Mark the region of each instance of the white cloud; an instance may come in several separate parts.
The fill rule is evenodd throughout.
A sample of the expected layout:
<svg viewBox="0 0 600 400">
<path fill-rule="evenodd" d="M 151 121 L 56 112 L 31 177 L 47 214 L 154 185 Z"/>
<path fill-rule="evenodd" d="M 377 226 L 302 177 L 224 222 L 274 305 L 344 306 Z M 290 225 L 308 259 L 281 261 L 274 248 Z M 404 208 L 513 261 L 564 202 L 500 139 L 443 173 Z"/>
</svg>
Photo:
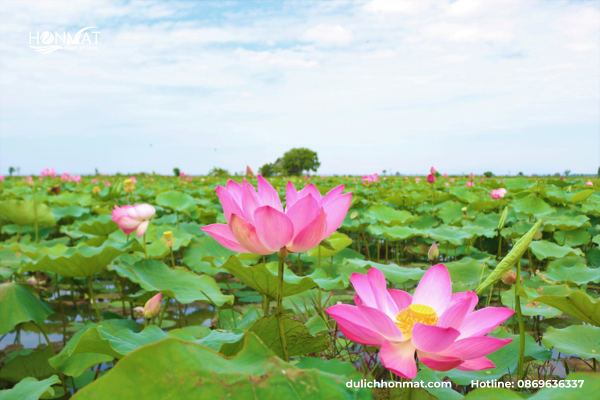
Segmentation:
<svg viewBox="0 0 600 400">
<path fill-rule="evenodd" d="M 372 0 L 363 6 L 366 11 L 378 14 L 413 14 L 423 12 L 430 8 L 432 2 L 425 0 Z"/>
<path fill-rule="evenodd" d="M 427 37 L 449 42 L 476 43 L 484 41 L 491 42 L 507 42 L 511 40 L 513 36 L 511 32 L 507 29 L 501 29 L 490 27 L 486 27 L 471 25 L 444 22 L 424 26 L 421 30 L 422 34 Z"/>
<path fill-rule="evenodd" d="M 370 59 L 392 59 L 397 57 L 397 52 L 393 50 L 389 49 L 381 49 L 383 50 L 378 50 L 368 53 L 363 56 L 363 58 Z"/>
<path fill-rule="evenodd" d="M 304 35 L 304 40 L 325 43 L 343 44 L 352 41 L 353 37 L 351 30 L 346 29 L 339 25 L 326 25 L 322 24 L 309 29 L 308 29 Z"/>
</svg>

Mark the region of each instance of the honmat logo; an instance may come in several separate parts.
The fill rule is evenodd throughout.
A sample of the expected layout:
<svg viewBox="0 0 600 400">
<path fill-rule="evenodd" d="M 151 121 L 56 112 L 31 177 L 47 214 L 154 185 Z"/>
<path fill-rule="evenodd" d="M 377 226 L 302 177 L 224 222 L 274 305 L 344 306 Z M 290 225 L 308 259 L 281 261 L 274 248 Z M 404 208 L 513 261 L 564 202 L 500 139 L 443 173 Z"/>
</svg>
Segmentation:
<svg viewBox="0 0 600 400">
<path fill-rule="evenodd" d="M 84 28 L 77 32 L 74 37 L 71 37 L 70 33 L 62 32 L 62 36 L 57 32 L 46 31 L 41 33 L 38 31 L 36 36 L 33 36 L 31 31 L 29 34 L 29 45 L 34 51 L 46 54 L 59 50 L 66 50 L 70 51 L 79 50 L 96 50 L 98 42 L 98 35 L 102 32 L 96 31 L 87 32 L 86 30 L 98 28 L 93 26 Z M 89 34 L 95 35 L 93 44 Z M 37 46 L 32 45 L 32 41 L 36 41 Z M 38 45 L 43 44 L 43 46 Z"/>
</svg>

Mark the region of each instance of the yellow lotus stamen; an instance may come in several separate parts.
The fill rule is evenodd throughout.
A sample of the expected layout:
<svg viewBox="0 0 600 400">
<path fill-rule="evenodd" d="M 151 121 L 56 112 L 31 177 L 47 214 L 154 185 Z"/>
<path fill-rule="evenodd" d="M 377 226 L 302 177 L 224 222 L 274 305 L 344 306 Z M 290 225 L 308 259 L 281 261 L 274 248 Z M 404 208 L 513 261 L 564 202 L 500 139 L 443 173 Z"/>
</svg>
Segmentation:
<svg viewBox="0 0 600 400">
<path fill-rule="evenodd" d="M 420 304 L 411 304 L 410 306 L 402 310 L 396 317 L 396 323 L 405 338 L 411 338 L 412 334 L 412 330 L 415 323 L 422 323 L 428 325 L 436 325 L 439 319 L 439 318 L 436 314 L 434 309 L 428 306 Z"/>
</svg>

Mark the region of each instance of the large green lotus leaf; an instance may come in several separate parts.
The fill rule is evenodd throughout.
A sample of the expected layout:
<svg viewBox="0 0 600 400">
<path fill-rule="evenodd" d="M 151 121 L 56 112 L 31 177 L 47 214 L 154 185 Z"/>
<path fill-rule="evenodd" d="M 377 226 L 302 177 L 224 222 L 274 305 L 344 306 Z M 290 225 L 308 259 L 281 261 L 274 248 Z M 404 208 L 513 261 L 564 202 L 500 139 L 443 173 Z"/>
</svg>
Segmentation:
<svg viewBox="0 0 600 400">
<path fill-rule="evenodd" d="M 77 205 L 69 205 L 64 207 L 56 206 L 51 206 L 51 210 L 57 220 L 69 216 L 76 217 L 80 217 L 90 211 L 88 208 L 81 207 Z"/>
<path fill-rule="evenodd" d="M 295 366 L 301 369 L 313 369 L 349 378 L 357 374 L 357 371 L 353 364 L 349 362 L 343 362 L 338 359 L 324 360 L 320 358 L 310 357 L 307 356 L 302 358 L 302 360 Z M 361 375 L 358 379 L 362 379 Z"/>
<path fill-rule="evenodd" d="M 477 371 L 462 371 L 455 369 L 445 372 L 435 372 L 439 378 L 448 377 L 455 383 L 461 385 L 471 385 L 471 380 L 478 381 L 491 381 L 495 379 L 499 379 L 507 373 L 515 374 L 517 367 L 519 355 L 519 347 L 520 339 L 519 335 L 515 335 L 503 332 L 491 336 L 498 338 L 511 338 L 513 341 L 487 356 L 488 359 L 494 363 L 495 368 L 487 370 Z M 551 360 L 552 352 L 537 344 L 537 343 L 530 334 L 525 334 L 525 359 L 530 360 L 535 359 L 545 361 Z"/>
<path fill-rule="evenodd" d="M 592 203 L 588 201 L 588 202 L 582 204 L 581 211 L 587 214 L 592 214 L 597 216 L 600 215 L 600 203 Z"/>
<path fill-rule="evenodd" d="M 286 342 L 288 348 L 288 352 L 290 357 L 320 352 L 328 348 L 330 344 L 329 335 L 322 335 L 312 336 L 306 326 L 301 322 L 284 315 L 283 320 Z M 270 315 L 256 320 L 253 325 L 249 328 L 249 331 L 255 333 L 268 348 L 281 358 L 283 358 L 280 331 L 278 323 L 277 315 Z"/>
<path fill-rule="evenodd" d="M 78 248 L 70 248 L 63 254 L 59 256 L 45 255 L 21 267 L 21 272 L 34 271 L 48 271 L 56 273 L 64 277 L 76 277 L 78 278 L 91 276 L 102 271 L 119 255 L 132 250 L 144 251 L 137 241 L 134 239 L 124 244 L 119 244 L 112 241 L 106 241 L 102 246 L 98 247 L 82 246 Z"/>
<path fill-rule="evenodd" d="M 520 299 L 522 314 L 528 316 L 542 316 L 545 318 L 552 318 L 561 315 L 562 311 L 543 303 L 532 301 L 525 297 L 520 296 L 519 299 Z M 514 290 L 508 290 L 502 292 L 501 300 L 502 304 L 508 308 L 515 309 L 515 299 Z"/>
<path fill-rule="evenodd" d="M 110 186 L 105 186 L 98 195 L 100 199 L 106 202 L 123 196 L 123 181 L 120 180 Z"/>
<path fill-rule="evenodd" d="M 576 355 L 583 359 L 589 359 L 594 358 L 600 362 L 600 327 L 585 325 L 573 325 L 563 329 L 556 329 L 549 326 L 544 336 L 542 342 L 546 347 L 554 347 L 560 352 L 570 355 Z"/>
<path fill-rule="evenodd" d="M 183 259 L 186 264 L 191 266 L 200 262 L 208 262 L 212 268 L 217 268 L 225 264 L 230 257 L 239 254 L 230 250 L 221 245 L 213 238 L 207 235 L 208 236 L 201 237 L 195 240 L 184 252 Z"/>
<path fill-rule="evenodd" d="M 501 214 L 495 213 L 491 213 L 489 214 L 481 214 L 477 215 L 475 219 L 471 222 L 470 222 L 468 226 L 477 226 L 485 228 L 489 230 L 497 230 L 500 220 Z M 507 217 L 507 222 L 509 219 Z"/>
<path fill-rule="evenodd" d="M 371 218 L 377 221 L 386 225 L 391 226 L 399 225 L 404 226 L 409 224 L 417 219 L 410 212 L 403 210 L 397 210 L 393 208 L 385 206 L 380 205 L 376 205 L 369 208 L 364 214 L 366 217 Z"/>
<path fill-rule="evenodd" d="M 369 218 L 362 216 L 353 220 L 348 214 L 344 220 L 341 227 L 343 229 L 352 232 L 357 232 L 362 230 L 376 222 Z"/>
<path fill-rule="evenodd" d="M 544 230 L 555 230 L 570 231 L 585 227 L 590 227 L 591 225 L 587 216 L 583 215 L 572 216 L 563 214 L 559 216 L 549 216 L 544 219 Z"/>
<path fill-rule="evenodd" d="M 52 307 L 38 298 L 24 285 L 9 282 L 0 284 L 0 335 L 4 335 L 13 329 L 17 324 L 30 321 L 34 321 L 38 324 L 42 324 L 48 316 L 54 313 Z"/>
<path fill-rule="evenodd" d="M 312 289 L 301 293 L 283 298 L 283 306 L 285 310 L 290 310 L 297 314 L 299 309 L 301 313 L 313 315 L 317 313 L 314 307 L 320 303 L 323 309 L 336 304 L 337 296 L 333 296 L 325 295 L 317 289 Z M 351 300 L 351 296 L 348 296 L 347 300 Z"/>
<path fill-rule="evenodd" d="M 225 355 L 230 356 L 237 354 L 240 351 L 244 344 L 244 334 L 242 330 L 234 329 L 230 331 L 212 330 L 208 336 L 196 342 L 221 353 Z"/>
<path fill-rule="evenodd" d="M 462 209 L 464 206 L 462 203 L 458 202 L 449 201 L 439 206 L 441 207 L 439 209 L 436 213 L 439 217 L 441 217 L 446 224 L 452 223 L 458 221 L 460 221 L 463 217 L 463 213 Z"/>
<path fill-rule="evenodd" d="M 105 375 L 79 391 L 73 398 L 80 399 L 112 400 L 118 398 L 171 399 L 171 400 L 197 398 L 228 398 L 235 390 L 235 397 L 240 400 L 251 399 L 276 399 L 299 398 L 322 399 L 365 399 L 372 398 L 367 390 L 356 391 L 345 387 L 346 378 L 314 369 L 306 370 L 295 367 L 281 360 L 272 352 L 265 347 L 255 334 L 248 332 L 246 336 L 244 346 L 236 357 L 230 359 L 205 346 L 171 338 L 139 348 L 119 361 L 115 367 Z"/>
<path fill-rule="evenodd" d="M 490 274 L 490 272 L 487 265 L 483 264 L 476 260 L 469 257 L 466 257 L 456 262 L 451 262 L 445 264 L 450 274 L 451 282 L 466 286 L 477 285 Z"/>
<path fill-rule="evenodd" d="M 588 400 L 597 397 L 597 394 L 600 390 L 600 377 L 598 374 L 584 373 L 576 373 L 566 376 L 564 383 L 565 387 L 557 387 L 543 388 L 533 395 L 526 397 L 529 400 L 563 400 L 567 398 L 570 400 Z M 519 393 L 509 389 L 497 388 L 478 388 L 467 395 L 464 400 L 499 400 L 524 399 Z M 573 381 L 567 383 L 566 381 Z M 568 384 L 572 386 L 565 386 Z"/>
<path fill-rule="evenodd" d="M 137 333 L 125 328 L 115 333 L 108 332 L 102 327 L 96 327 L 87 329 L 78 342 L 71 354 L 73 356 L 78 354 L 91 353 L 104 354 L 119 359 L 123 357 L 139 347 L 156 342 L 169 337 L 175 337 L 187 341 L 194 341 L 196 340 L 192 333 L 183 329 L 177 329 L 167 332 L 154 325 L 150 325 L 141 332 Z M 205 344 L 200 339 L 199 343 Z"/>
<path fill-rule="evenodd" d="M 7 249 L 0 249 L 0 266 L 8 268 L 12 270 L 18 269 L 21 265 L 25 264 L 31 261 L 30 257 L 24 254 L 18 249 L 13 250 Z"/>
<path fill-rule="evenodd" d="M 3 360 L 3 366 L 0 370 L 0 380 L 16 383 L 27 377 L 33 377 L 37 379 L 45 379 L 59 372 L 49 365 L 48 361 L 53 355 L 51 348 L 45 348 L 44 350 L 38 351 L 32 351 L 32 349 L 22 349 L 9 353 L 7 357 Z"/>
<path fill-rule="evenodd" d="M 571 267 L 553 266 L 549 266 L 545 274 L 546 278 L 552 281 L 559 282 L 565 282 L 570 281 L 579 284 L 586 284 L 590 282 L 594 282 L 596 283 L 600 282 L 600 269 L 593 269 L 581 264 Z"/>
<path fill-rule="evenodd" d="M 442 386 L 441 381 L 433 370 L 426 368 L 421 368 L 414 379 L 415 382 L 423 382 L 426 384 L 430 383 L 437 384 L 438 387 L 430 387 L 425 386 L 425 390 L 429 393 L 435 396 L 439 399 L 450 400 L 458 400 L 463 399 L 464 396 L 451 388 Z"/>
<path fill-rule="evenodd" d="M 538 218 L 547 214 L 555 212 L 556 210 L 545 202 L 539 197 L 527 197 L 527 198 L 516 201 L 511 204 L 515 211 L 520 212 L 526 215 L 531 216 Z"/>
<path fill-rule="evenodd" d="M 497 236 L 497 232 L 495 229 L 491 229 L 479 226 L 468 224 L 470 225 L 463 226 L 461 229 L 465 235 L 470 235 L 471 240 L 473 238 L 484 236 L 488 238 L 492 238 Z"/>
<path fill-rule="evenodd" d="M 396 226 L 389 227 L 387 226 L 372 225 L 367 228 L 372 235 L 378 236 L 382 235 L 389 239 L 393 241 L 399 241 L 406 240 L 413 237 L 426 237 L 427 235 L 421 230 L 408 227 Z"/>
<path fill-rule="evenodd" d="M 598 326 L 600 326 L 600 301 L 596 301 L 590 298 L 587 294 L 577 291 L 576 291 L 567 295 L 543 295 L 533 299 L 533 301 L 543 303 L 553 307 L 565 313 L 588 323 Z"/>
<path fill-rule="evenodd" d="M 33 200 L 8 200 L 0 203 L 0 214 L 4 216 L 9 221 L 20 226 L 34 226 L 36 221 L 35 216 L 37 211 L 37 220 L 38 226 L 52 226 L 56 224 L 56 221 L 54 215 L 48 206 L 40 202 L 35 203 L 35 208 Z"/>
<path fill-rule="evenodd" d="M 164 192 L 157 195 L 155 200 L 158 205 L 190 215 L 196 211 L 197 207 L 195 203 L 193 198 L 188 194 L 173 190 Z"/>
<path fill-rule="evenodd" d="M 135 283 L 139 283 L 141 287 L 148 291 L 156 291 L 175 299 L 181 303 L 187 304 L 197 301 L 208 301 L 220 307 L 227 303 L 232 305 L 234 300 L 234 295 L 223 295 L 220 290 L 214 279 L 207 275 L 198 275 L 183 268 L 170 269 L 166 264 L 161 261 L 149 259 L 139 261 L 132 265 L 124 263 L 112 265 L 108 268 L 118 273 L 121 277 L 125 277 Z"/>
<path fill-rule="evenodd" d="M 41 254 L 56 256 L 60 256 L 67 252 L 68 247 L 61 243 L 56 244 L 50 247 L 39 245 L 33 244 L 16 243 L 10 246 L 10 250 L 19 252 L 27 256 L 32 259 Z"/>
<path fill-rule="evenodd" d="M 2 391 L 0 391 L 0 400 L 37 400 L 42 396 L 54 396 L 55 392 L 52 386 L 61 382 L 57 375 L 54 375 L 44 380 L 39 381 L 35 378 L 31 377 L 26 378 L 21 381 L 11 389 Z"/>
<path fill-rule="evenodd" d="M 452 195 L 457 199 L 464 203 L 469 203 L 471 198 L 471 191 L 463 187 L 452 187 L 449 192 Z"/>
<path fill-rule="evenodd" d="M 529 187 L 536 186 L 537 182 L 530 183 L 527 178 L 508 178 L 504 179 L 504 184 L 506 188 L 510 191 L 511 190 L 525 189 Z"/>
<path fill-rule="evenodd" d="M 342 266 L 337 270 L 349 277 L 354 273 L 367 274 L 371 268 L 375 268 L 381 271 L 389 282 L 400 284 L 420 280 L 423 276 L 425 272 L 419 268 L 409 268 L 401 267 L 395 264 L 391 264 L 387 265 L 374 262 L 355 259 L 346 260 Z"/>
<path fill-rule="evenodd" d="M 130 330 L 134 332 L 138 332 L 138 326 L 135 321 L 126 319 L 115 319 L 113 320 L 106 320 L 99 323 L 88 322 L 72 337 L 64 348 L 55 357 L 48 359 L 51 366 L 69 376 L 77 377 L 84 373 L 89 368 L 100 363 L 112 361 L 114 357 L 104 354 L 90 353 L 71 355 L 72 351 L 76 348 L 79 341 L 88 329 L 99 327 L 104 331 L 114 334 L 124 329 Z"/>
<path fill-rule="evenodd" d="M 595 268 L 600 268 L 600 248 L 591 248 L 586 251 L 585 257 L 588 262 Z"/>
<path fill-rule="evenodd" d="M 591 189 L 586 189 L 574 194 L 570 201 L 573 203 L 577 203 L 586 201 L 587 199 L 595 193 L 595 191 Z"/>
<path fill-rule="evenodd" d="M 329 249 L 322 246 L 318 246 L 314 249 L 309 252 L 309 257 L 318 257 L 320 253 L 321 258 L 328 258 L 333 256 L 337 254 L 347 247 L 352 244 L 352 240 L 346 235 L 342 233 L 335 233 L 327 237 L 330 243 L 334 250 Z"/>
<path fill-rule="evenodd" d="M 75 205 L 84 206 L 90 206 L 93 202 L 92 196 L 88 193 L 64 192 L 57 196 L 50 197 L 49 201 L 53 204 L 61 206 Z"/>
<path fill-rule="evenodd" d="M 94 218 L 89 218 L 79 225 L 78 230 L 84 233 L 93 235 L 98 236 L 107 236 L 118 229 L 118 225 L 111 220 L 111 215 L 101 215 Z"/>
<path fill-rule="evenodd" d="M 549 258 L 556 259 L 565 257 L 570 256 L 584 256 L 580 249 L 575 248 L 575 249 L 568 246 L 561 246 L 553 242 L 549 242 L 545 240 L 531 242 L 529 246 L 534 254 L 539 260 L 543 260 Z"/>
<path fill-rule="evenodd" d="M 588 245 L 591 239 L 591 234 L 584 228 L 579 228 L 568 232 L 562 231 L 558 231 L 554 232 L 553 238 L 557 243 L 561 243 L 572 247 L 584 245 Z"/>
<path fill-rule="evenodd" d="M 277 263 L 271 263 L 267 266 L 261 263 L 251 267 L 243 265 L 236 257 L 232 256 L 221 268 L 225 269 L 246 285 L 267 296 L 275 298 L 277 294 L 279 282 L 277 274 Z M 301 277 L 297 276 L 286 267 L 284 271 L 283 294 L 284 297 L 300 293 L 317 286 L 329 291 L 334 288 L 345 288 L 349 282 L 341 277 L 335 278 L 328 278 L 326 273 L 321 269 L 317 269 L 310 275 Z"/>
<path fill-rule="evenodd" d="M 533 226 L 533 224 L 526 221 L 520 221 L 510 227 L 502 229 L 501 234 L 506 239 L 512 239 L 519 238 L 526 234 Z"/>
<path fill-rule="evenodd" d="M 552 202 L 554 204 L 566 204 L 571 203 L 571 199 L 573 196 L 573 194 L 560 190 L 555 189 L 553 190 L 547 190 L 546 193 L 546 198 Z"/>
<path fill-rule="evenodd" d="M 472 233 L 468 233 L 457 227 L 451 226 L 442 226 L 442 227 L 426 229 L 425 232 L 433 239 L 439 243 L 444 243 L 448 242 L 453 245 L 459 246 L 463 244 L 465 240 L 470 239 L 474 236 Z"/>
</svg>

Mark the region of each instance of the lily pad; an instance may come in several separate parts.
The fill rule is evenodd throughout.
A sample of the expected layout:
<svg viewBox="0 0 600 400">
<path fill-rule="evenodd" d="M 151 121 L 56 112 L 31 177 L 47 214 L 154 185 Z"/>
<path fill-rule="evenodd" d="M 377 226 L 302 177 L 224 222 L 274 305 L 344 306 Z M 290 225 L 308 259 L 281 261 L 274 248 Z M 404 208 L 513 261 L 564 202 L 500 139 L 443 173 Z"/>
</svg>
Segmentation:
<svg viewBox="0 0 600 400">
<path fill-rule="evenodd" d="M 420 280 L 426 272 L 418 268 L 409 268 L 401 267 L 395 264 L 382 264 L 370 261 L 352 259 L 350 260 L 346 260 L 342 266 L 337 270 L 350 277 L 354 273 L 366 274 L 372 268 L 377 268 L 382 272 L 388 281 L 399 284 Z"/>
<path fill-rule="evenodd" d="M 585 325 L 573 325 L 563 329 L 556 329 L 549 326 L 544 336 L 542 342 L 546 347 L 554 347 L 560 352 L 570 355 L 576 355 L 583 359 L 595 359 L 600 362 L 600 327 Z"/>
<path fill-rule="evenodd" d="M 576 291 L 567 295 L 545 295 L 537 297 L 533 301 L 539 302 L 553 307 L 569 315 L 596 326 L 600 326 L 600 301 L 593 301 L 587 294 Z"/>
<path fill-rule="evenodd" d="M 36 213 L 37 215 L 37 222 L 38 226 L 54 226 L 56 222 L 54 215 L 48 206 L 40 202 L 35 203 L 35 208 L 33 200 L 16 200 L 12 199 L 0 203 L 0 214 L 4 216 L 9 221 L 20 226 L 34 226 L 36 221 Z"/>
<path fill-rule="evenodd" d="M 352 240 L 346 235 L 342 233 L 334 233 L 328 237 L 329 242 L 333 248 L 333 250 L 320 245 L 315 248 L 309 252 L 309 257 L 318 257 L 320 253 L 321 258 L 328 258 L 333 256 L 337 254 L 343 250 L 351 244 L 352 244 Z"/>
<path fill-rule="evenodd" d="M 561 246 L 555 243 L 544 240 L 530 242 L 529 246 L 534 254 L 539 260 L 543 260 L 549 258 L 556 259 L 565 257 L 570 256 L 584 256 L 580 249 L 574 248 L 569 247 L 571 246 Z"/>
<path fill-rule="evenodd" d="M 52 307 L 35 296 L 26 285 L 15 283 L 4 283 L 0 285 L 0 319 L 2 322 L 0 325 L 0 335 L 4 335 L 13 329 L 17 324 L 30 321 L 34 321 L 38 324 L 43 323 L 48 316 L 54 313 Z"/>
<path fill-rule="evenodd" d="M 389 226 L 394 226 L 399 225 L 404 226 L 409 224 L 417 219 L 410 212 L 403 210 L 397 210 L 393 208 L 385 206 L 377 205 L 369 208 L 364 214 L 366 217 L 371 218 L 379 222 Z"/>
<path fill-rule="evenodd" d="M 55 392 L 53 387 L 51 386 L 60 383 L 60 380 L 56 374 L 44 380 L 38 381 L 36 378 L 30 377 L 24 379 L 16 385 L 12 389 L 4 391 L 0 391 L 0 400 L 36 400 L 43 396 L 54 396 Z"/>
</svg>

